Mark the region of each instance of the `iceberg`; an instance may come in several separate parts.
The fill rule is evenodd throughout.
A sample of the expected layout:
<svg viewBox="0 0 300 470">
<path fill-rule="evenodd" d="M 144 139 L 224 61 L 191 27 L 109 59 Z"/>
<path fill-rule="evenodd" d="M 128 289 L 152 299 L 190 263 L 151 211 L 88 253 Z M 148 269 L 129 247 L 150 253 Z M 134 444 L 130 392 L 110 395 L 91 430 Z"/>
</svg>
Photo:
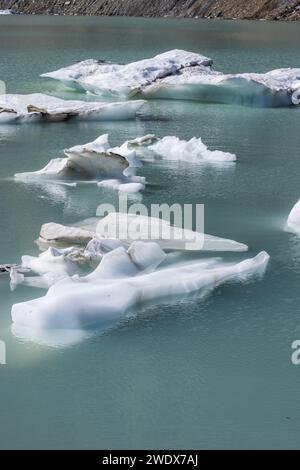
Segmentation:
<svg viewBox="0 0 300 470">
<path fill-rule="evenodd" d="M 206 234 L 202 234 L 194 231 L 173 226 L 168 221 L 154 217 L 133 214 L 119 213 L 109 213 L 105 218 L 97 217 L 81 221 L 77 226 L 67 226 L 50 222 L 41 227 L 39 238 L 39 243 L 43 246 L 85 245 L 95 237 L 102 238 L 116 239 L 128 246 L 135 240 L 156 242 L 164 250 L 202 251 L 231 252 L 243 252 L 248 250 L 247 245 L 236 241 Z"/>
<path fill-rule="evenodd" d="M 174 74 L 188 67 L 200 66 L 207 67 L 212 64 L 212 60 L 200 54 L 179 50 L 173 50 L 158 55 L 152 58 L 142 60 L 125 65 L 116 64 L 100 60 L 95 60 L 91 59 L 77 63 L 65 68 L 52 72 L 42 74 L 41 76 L 44 77 L 62 81 L 65 85 L 93 93 L 106 96 L 117 96 L 126 97 L 135 95 L 140 91 L 141 87 L 149 85 L 161 78 Z"/>
<path fill-rule="evenodd" d="M 286 230 L 297 234 L 300 234 L 300 198 L 298 201 L 293 207 L 288 217 L 286 225 Z"/>
<path fill-rule="evenodd" d="M 213 151 L 209 150 L 206 145 L 202 142 L 201 138 L 192 137 L 189 141 L 182 140 L 175 136 L 166 136 L 162 138 L 158 138 L 153 135 L 148 135 L 125 142 L 123 146 L 127 145 L 128 149 L 136 149 L 137 154 L 140 156 L 150 156 L 154 154 L 166 160 L 171 160 L 191 162 L 195 163 L 199 162 L 216 163 L 221 163 L 236 162 L 236 155 L 231 153 L 217 150 Z M 146 154 L 142 151 L 145 149 L 149 151 Z"/>
<path fill-rule="evenodd" d="M 37 93 L 28 95 L 8 94 L 0 95 L 0 124 L 5 123 L 32 122 L 50 122 L 65 121 L 69 119 L 92 120 L 100 121 L 123 120 L 135 119 L 138 112 L 145 103 L 142 99 L 128 102 L 109 102 L 69 100 L 65 100 L 44 94 Z"/>
<path fill-rule="evenodd" d="M 60 280 L 51 287 L 45 296 L 32 300 L 14 304 L 11 312 L 14 325 L 35 330 L 68 329 L 80 330 L 85 328 L 102 327 L 118 321 L 133 307 L 151 302 L 159 302 L 169 298 L 176 298 L 194 292 L 207 293 L 224 283 L 236 281 L 247 281 L 254 277 L 263 276 L 270 258 L 266 252 L 261 252 L 256 256 L 238 263 L 226 264 L 221 262 L 213 267 L 202 262 L 191 263 L 179 266 L 156 269 L 165 258 L 158 245 L 153 243 L 134 242 L 127 251 L 124 247 L 119 247 L 105 255 L 97 268 L 90 274 L 84 277 L 75 276 Z"/>
<path fill-rule="evenodd" d="M 120 181 L 115 179 L 103 180 L 97 183 L 98 187 L 103 187 L 115 189 L 121 192 L 127 193 L 128 194 L 132 194 L 132 193 L 136 194 L 145 189 L 145 180 L 143 180 L 143 177 L 134 177 L 135 178 L 131 178 L 131 182 L 127 183 L 120 183 Z M 137 178 L 139 179 L 139 181 L 133 181 Z"/>
<path fill-rule="evenodd" d="M 227 74 L 212 70 L 212 60 L 200 54 L 179 50 L 172 50 L 151 58 L 123 65 L 90 59 L 53 72 L 43 74 L 42 76 L 62 81 L 68 86 L 99 95 L 128 97 L 139 96 L 148 99 L 189 99 L 203 102 L 230 103 L 257 106 L 286 106 L 299 104 L 300 100 L 293 100 L 293 93 L 300 89 L 300 68 L 285 68 L 273 70 L 266 73 L 249 73 Z"/>
</svg>

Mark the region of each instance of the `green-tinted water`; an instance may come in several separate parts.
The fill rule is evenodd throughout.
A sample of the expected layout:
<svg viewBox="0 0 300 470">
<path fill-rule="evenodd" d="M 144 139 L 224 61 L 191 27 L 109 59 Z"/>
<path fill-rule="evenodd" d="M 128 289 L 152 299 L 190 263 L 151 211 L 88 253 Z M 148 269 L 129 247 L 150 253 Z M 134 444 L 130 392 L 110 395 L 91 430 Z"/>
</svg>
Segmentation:
<svg viewBox="0 0 300 470">
<path fill-rule="evenodd" d="M 64 148 L 93 140 L 102 133 L 109 132 L 113 145 L 142 134 L 177 135 L 182 138 L 200 136 L 209 147 L 234 152 L 239 157 L 235 169 L 219 169 L 173 162 L 143 167 L 143 173 L 151 184 L 144 193 L 143 201 L 147 206 L 153 202 L 205 203 L 205 231 L 247 243 L 250 247 L 250 256 L 265 248 L 272 257 L 264 281 L 247 285 L 224 286 L 205 300 L 195 299 L 148 308 L 104 334 L 97 334 L 69 348 L 53 349 L 18 340 L 11 333 L 10 307 L 13 303 L 40 295 L 39 291 L 22 288 L 10 293 L 7 277 L 0 277 L 1 312 L 0 337 L 7 344 L 7 366 L 0 366 L 0 448 L 299 448 L 300 407 L 299 402 L 300 368 L 291 364 L 291 342 L 300 337 L 300 239 L 283 231 L 288 213 L 299 196 L 300 109 L 263 109 L 182 102 L 157 101 L 150 104 L 152 119 L 117 123 L 69 123 L 0 127 L 0 227 L 1 231 L 0 262 L 18 262 L 22 254 L 38 254 L 34 243 L 42 223 L 50 221 L 70 223 L 95 214 L 96 206 L 104 201 L 117 204 L 117 194 L 92 187 L 58 189 L 52 192 L 15 183 L 10 179 L 14 173 L 39 169 Z M 216 69 L 229 72 L 264 71 L 281 67 L 300 67 L 300 24 L 253 22 L 37 17 L 0 17 L 0 78 L 6 82 L 8 93 L 59 90 L 60 96 L 75 96 L 56 84 L 38 78 L 39 74 L 90 57 L 126 62 L 150 56 L 169 49 L 180 48 L 200 52 L 214 59 Z"/>
</svg>

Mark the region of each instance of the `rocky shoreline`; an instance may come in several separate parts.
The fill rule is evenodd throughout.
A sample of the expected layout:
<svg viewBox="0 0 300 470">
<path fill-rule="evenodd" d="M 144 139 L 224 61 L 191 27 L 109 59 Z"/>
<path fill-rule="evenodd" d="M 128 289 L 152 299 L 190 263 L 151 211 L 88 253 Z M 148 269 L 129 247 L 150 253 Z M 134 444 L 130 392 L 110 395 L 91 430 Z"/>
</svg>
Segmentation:
<svg viewBox="0 0 300 470">
<path fill-rule="evenodd" d="M 0 0 L 0 9 L 10 9 L 15 13 L 29 14 L 70 15 L 91 15 L 114 16 L 159 17 L 216 18 L 233 19 L 284 20 L 295 21 L 300 19 L 300 0 L 251 0 L 209 0 L 130 0 Z"/>
</svg>

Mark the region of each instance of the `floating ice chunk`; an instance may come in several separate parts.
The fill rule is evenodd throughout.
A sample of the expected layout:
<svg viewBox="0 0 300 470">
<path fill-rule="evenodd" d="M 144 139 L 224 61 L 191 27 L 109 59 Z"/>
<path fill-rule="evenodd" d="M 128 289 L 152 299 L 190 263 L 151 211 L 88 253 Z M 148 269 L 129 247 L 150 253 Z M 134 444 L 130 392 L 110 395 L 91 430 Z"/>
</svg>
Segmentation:
<svg viewBox="0 0 300 470">
<path fill-rule="evenodd" d="M 63 121 L 73 118 L 87 120 L 97 120 L 101 121 L 110 120 L 123 120 L 134 119 L 145 102 L 141 100 L 126 102 L 117 102 L 105 103 L 95 101 L 91 102 L 82 101 L 64 100 L 44 94 L 37 94 L 19 95 L 7 94 L 5 95 L 0 95 L 0 123 L 19 122 L 37 122 L 44 121 L 48 122 Z"/>
<path fill-rule="evenodd" d="M 64 151 L 66 158 L 59 158 L 51 160 L 45 167 L 40 170 L 33 172 L 28 172 L 15 174 L 15 179 L 19 181 L 28 182 L 33 182 L 43 180 L 61 181 L 65 184 L 71 184 L 66 181 L 74 180 L 91 181 L 96 183 L 100 181 L 99 186 L 111 187 L 118 190 L 129 193 L 136 193 L 145 189 L 145 178 L 139 176 L 127 174 L 126 171 L 130 164 L 128 160 L 130 158 L 135 168 L 137 159 L 134 151 L 126 151 L 123 148 L 124 157 L 120 154 L 116 153 L 117 149 L 110 149 L 107 133 L 99 137 L 93 142 L 82 145 L 78 145 Z M 135 172 L 134 167 L 131 171 Z"/>
<path fill-rule="evenodd" d="M 216 150 L 214 151 L 209 150 L 206 145 L 202 142 L 201 138 L 194 137 L 188 141 L 182 140 L 175 136 L 166 136 L 162 138 L 159 138 L 154 135 L 150 134 L 127 141 L 119 147 L 112 149 L 115 152 L 125 156 L 129 162 L 133 162 L 131 166 L 140 166 L 140 159 L 152 157 L 155 155 L 159 156 L 164 159 L 169 160 L 196 162 L 224 163 L 236 161 L 236 155 L 226 152 Z M 133 152 L 131 159 L 127 157 Z M 135 165 L 134 160 L 139 163 Z"/>
<path fill-rule="evenodd" d="M 157 243 L 165 250 L 190 250 L 243 252 L 248 250 L 247 245 L 233 240 L 218 237 L 211 235 L 198 233 L 190 230 L 172 226 L 168 221 L 154 217 L 150 217 L 132 214 L 115 213 L 111 213 L 103 218 L 96 218 L 81 222 L 80 226 L 75 226 L 71 227 L 53 223 L 44 224 L 41 229 L 39 240 L 42 244 L 49 245 L 85 245 L 95 236 L 103 238 L 117 239 L 128 245 L 134 240 L 149 241 L 153 241 Z"/>
<path fill-rule="evenodd" d="M 173 50 L 149 59 L 142 60 L 125 65 L 106 63 L 102 61 L 90 60 L 81 62 L 54 72 L 47 73 L 42 76 L 60 80 L 69 86 L 101 95 L 133 96 L 138 94 L 148 98 L 192 99 L 207 102 L 231 103 L 260 106 L 286 106 L 299 103 L 292 99 L 292 93 L 300 88 L 300 69 L 294 68 L 278 69 L 263 73 L 252 73 L 224 74 L 211 69 L 212 60 L 195 53 L 179 50 Z"/>
<path fill-rule="evenodd" d="M 141 176 L 141 182 L 139 182 L 123 183 L 116 179 L 104 180 L 97 183 L 98 187 L 103 187 L 115 189 L 121 192 L 130 193 L 137 193 L 141 191 L 146 187 Z"/>
<path fill-rule="evenodd" d="M 137 193 L 143 190 L 145 186 L 144 185 L 142 182 L 132 182 L 130 183 L 125 183 L 120 185 L 119 187 L 119 191 L 129 193 Z"/>
<path fill-rule="evenodd" d="M 300 198 L 298 201 L 293 207 L 288 217 L 286 227 L 287 231 L 293 232 L 299 234 L 300 234 Z"/>
<path fill-rule="evenodd" d="M 35 329 L 81 329 L 95 326 L 102 327 L 114 321 L 118 321 L 127 311 L 135 306 L 151 301 L 159 301 L 165 298 L 181 296 L 193 292 L 208 292 L 225 282 L 249 279 L 253 276 L 263 276 L 269 259 L 267 252 L 262 252 L 255 257 L 235 264 L 227 265 L 223 263 L 213 268 L 204 268 L 202 263 L 196 263 L 170 268 L 163 269 L 147 274 L 137 272 L 137 268 L 124 248 L 119 248 L 104 256 L 102 261 L 93 273 L 84 278 L 76 277 L 63 279 L 51 287 L 45 296 L 34 300 L 15 304 L 12 308 L 12 319 L 14 324 Z M 150 252 L 155 249 L 151 247 Z"/>
<path fill-rule="evenodd" d="M 134 141 L 129 141 L 127 146 L 139 146 L 140 150 L 144 147 L 167 160 L 171 160 L 197 162 L 201 161 L 212 162 L 232 162 L 236 161 L 236 155 L 227 152 L 217 151 L 210 151 L 200 138 L 194 137 L 188 141 L 179 139 L 178 137 L 172 136 L 166 136 L 161 139 L 158 139 L 153 136 L 146 136 Z"/>
<path fill-rule="evenodd" d="M 142 190 L 145 189 L 145 185 L 142 183 L 121 183 L 120 181 L 116 180 L 104 180 L 97 183 L 99 187 L 102 187 L 116 189 L 119 191 L 126 193 L 137 193 Z"/>
<path fill-rule="evenodd" d="M 200 54 L 179 50 L 173 50 L 158 55 L 152 58 L 142 60 L 125 65 L 114 64 L 90 59 L 53 72 L 43 74 L 40 76 L 59 80 L 68 86 L 85 90 L 100 95 L 116 95 L 124 97 L 136 94 L 142 86 L 148 85 L 160 78 L 175 74 L 187 67 L 192 67 L 198 65 L 209 66 L 212 64 L 212 60 Z"/>
</svg>

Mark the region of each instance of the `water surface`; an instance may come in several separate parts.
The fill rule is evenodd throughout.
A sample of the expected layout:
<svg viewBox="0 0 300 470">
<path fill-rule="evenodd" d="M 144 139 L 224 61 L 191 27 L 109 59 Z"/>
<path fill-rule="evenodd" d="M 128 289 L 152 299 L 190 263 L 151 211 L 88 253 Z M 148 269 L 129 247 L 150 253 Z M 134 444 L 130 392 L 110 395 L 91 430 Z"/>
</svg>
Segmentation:
<svg viewBox="0 0 300 470">
<path fill-rule="evenodd" d="M 221 168 L 172 162 L 145 166 L 142 171 L 150 183 L 143 196 L 143 203 L 205 203 L 205 231 L 249 244 L 251 256 L 262 250 L 268 251 L 272 259 L 264 280 L 253 284 L 224 286 L 205 299 L 193 298 L 143 309 L 109 331 L 85 339 L 68 348 L 51 348 L 16 338 L 11 331 L 10 309 L 13 303 L 38 296 L 40 291 L 20 287 L 11 294 L 6 276 L 0 278 L 1 313 L 0 320 L 0 338 L 7 344 L 7 366 L 0 366 L 0 448 L 50 448 L 299 448 L 300 407 L 299 402 L 300 368 L 291 364 L 291 342 L 300 336 L 300 239 L 283 230 L 288 213 L 300 195 L 299 175 L 300 171 L 300 109 L 264 109 L 190 102 L 154 101 L 150 105 L 151 119 L 116 123 L 65 123 L 0 127 L 0 262 L 18 262 L 22 254 L 39 254 L 35 241 L 42 223 L 51 221 L 69 223 L 94 215 L 96 207 L 103 201 L 117 204 L 117 193 L 94 188 L 30 187 L 12 182 L 13 173 L 38 169 L 67 147 L 93 140 L 102 133 L 109 133 L 113 144 L 142 134 L 175 135 L 185 139 L 200 135 L 208 147 L 236 153 L 239 158 L 235 168 Z M 126 62 L 154 55 L 169 49 L 178 48 L 199 52 L 214 59 L 216 69 L 226 72 L 263 71 L 281 67 L 300 67 L 300 24 L 256 22 L 107 18 L 27 17 L 0 17 L 0 78 L 6 82 L 8 93 L 51 92 L 67 97 L 81 97 L 52 82 L 40 79 L 38 74 L 91 57 Z M 239 259 L 241 255 L 231 255 L 231 259 Z"/>
</svg>

